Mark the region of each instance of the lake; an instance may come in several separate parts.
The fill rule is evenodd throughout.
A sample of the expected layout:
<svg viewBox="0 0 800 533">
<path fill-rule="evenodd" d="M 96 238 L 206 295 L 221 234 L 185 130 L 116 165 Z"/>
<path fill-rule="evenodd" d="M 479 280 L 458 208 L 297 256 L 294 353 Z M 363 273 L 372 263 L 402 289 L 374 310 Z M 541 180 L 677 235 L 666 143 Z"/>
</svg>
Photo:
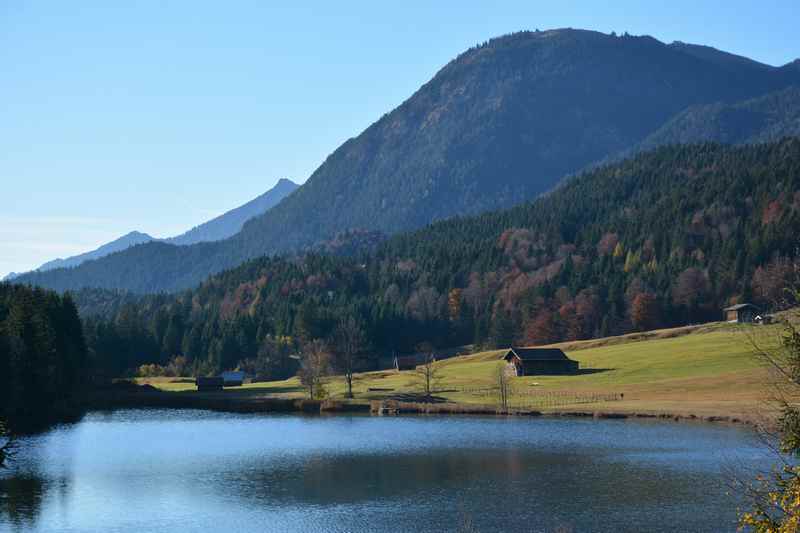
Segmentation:
<svg viewBox="0 0 800 533">
<path fill-rule="evenodd" d="M 735 531 L 737 499 L 727 493 L 730 471 L 750 477 L 768 461 L 753 434 L 744 428 L 687 423 L 539 418 L 242 415 L 189 410 L 127 410 L 87 415 L 82 421 L 25 439 L 10 471 L 0 472 L 0 531 L 93 532 L 164 532 L 255 531 L 295 532 L 584 531 Z"/>
</svg>

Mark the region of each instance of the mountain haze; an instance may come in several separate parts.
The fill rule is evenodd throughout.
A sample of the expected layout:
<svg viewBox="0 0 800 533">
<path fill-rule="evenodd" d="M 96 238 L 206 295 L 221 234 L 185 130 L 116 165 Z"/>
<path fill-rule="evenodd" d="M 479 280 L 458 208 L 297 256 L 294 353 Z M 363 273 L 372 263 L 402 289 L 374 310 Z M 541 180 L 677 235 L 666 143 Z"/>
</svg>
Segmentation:
<svg viewBox="0 0 800 533">
<path fill-rule="evenodd" d="M 552 189 L 564 176 L 633 147 L 688 107 L 716 103 L 731 104 L 800 84 L 800 70 L 793 66 L 773 67 L 710 48 L 679 43 L 667 45 L 651 37 L 617 36 L 582 30 L 564 29 L 539 32 L 523 32 L 494 39 L 459 55 L 402 104 L 333 152 L 298 190 L 268 212 L 245 223 L 241 232 L 226 240 L 181 248 L 153 242 L 72 270 L 26 276 L 23 280 L 63 290 L 89 286 L 128 289 L 137 292 L 172 291 L 196 285 L 210 275 L 261 255 L 303 250 L 350 229 L 378 231 L 389 234 L 418 228 L 436 220 L 510 207 Z"/>
</svg>

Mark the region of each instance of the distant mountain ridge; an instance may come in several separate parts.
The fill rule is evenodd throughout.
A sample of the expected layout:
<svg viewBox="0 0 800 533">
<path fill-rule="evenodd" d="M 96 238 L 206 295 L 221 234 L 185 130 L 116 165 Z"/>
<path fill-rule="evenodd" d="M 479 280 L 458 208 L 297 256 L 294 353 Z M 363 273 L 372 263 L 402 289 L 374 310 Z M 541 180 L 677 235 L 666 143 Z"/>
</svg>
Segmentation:
<svg viewBox="0 0 800 533">
<path fill-rule="evenodd" d="M 98 259 L 140 244 L 157 241 L 180 245 L 186 245 L 225 239 L 239 232 L 248 219 L 264 214 L 300 186 L 287 178 L 281 178 L 272 188 L 254 199 L 190 230 L 178 236 L 164 239 L 158 239 L 146 233 L 134 231 L 88 252 L 62 259 L 56 259 L 45 263 L 34 270 L 41 272 L 62 268 L 73 268 L 87 261 Z M 11 273 L 3 279 L 8 282 L 25 274 Z"/>
<path fill-rule="evenodd" d="M 101 258 L 116 252 L 124 250 L 135 245 L 152 241 L 155 239 L 148 234 L 136 231 L 132 231 L 127 234 L 97 248 L 91 251 L 63 259 L 59 258 L 45 263 L 36 269 L 38 271 L 46 271 L 61 268 L 71 268 L 77 266 L 86 261 Z"/>
<path fill-rule="evenodd" d="M 178 245 L 187 245 L 202 242 L 211 242 L 225 239 L 239 232 L 248 220 L 265 213 L 297 189 L 299 185 L 286 178 L 281 178 L 274 187 L 252 200 L 209 221 L 195 227 L 181 235 L 163 240 L 165 242 Z"/>
<path fill-rule="evenodd" d="M 437 220 L 511 207 L 552 189 L 563 177 L 637 145 L 688 107 L 721 103 L 730 105 L 800 84 L 800 70 L 795 66 L 773 67 L 707 47 L 677 43 L 669 45 L 648 36 L 610 35 L 584 30 L 564 29 L 517 33 L 497 38 L 460 54 L 404 102 L 333 152 L 295 193 L 263 215 L 249 220 L 238 234 L 226 240 L 180 247 L 153 242 L 70 270 L 24 276 L 25 281 L 63 290 L 90 286 L 125 289 L 136 292 L 173 291 L 195 286 L 210 275 L 264 254 L 278 254 L 308 249 L 341 233 L 356 230 L 390 234 L 416 229 Z"/>
</svg>

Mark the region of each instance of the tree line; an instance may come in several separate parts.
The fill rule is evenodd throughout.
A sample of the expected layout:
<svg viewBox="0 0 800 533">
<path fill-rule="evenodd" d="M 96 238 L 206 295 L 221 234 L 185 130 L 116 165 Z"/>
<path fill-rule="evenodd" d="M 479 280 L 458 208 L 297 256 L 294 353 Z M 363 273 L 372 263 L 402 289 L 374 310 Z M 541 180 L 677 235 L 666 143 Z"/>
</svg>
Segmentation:
<svg viewBox="0 0 800 533">
<path fill-rule="evenodd" d="M 80 411 L 90 373 L 90 363 L 81 321 L 76 307 L 70 295 L 59 295 L 55 292 L 8 284 L 0 284 L 0 425 L 14 431 L 29 430 L 64 418 Z"/>
</svg>

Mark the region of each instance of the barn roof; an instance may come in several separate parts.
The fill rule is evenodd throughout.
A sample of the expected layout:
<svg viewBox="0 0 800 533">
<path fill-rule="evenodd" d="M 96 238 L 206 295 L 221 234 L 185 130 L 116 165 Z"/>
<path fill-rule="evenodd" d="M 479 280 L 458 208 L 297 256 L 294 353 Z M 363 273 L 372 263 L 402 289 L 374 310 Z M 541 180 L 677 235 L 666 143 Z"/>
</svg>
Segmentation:
<svg viewBox="0 0 800 533">
<path fill-rule="evenodd" d="M 513 354 L 517 355 L 522 361 L 541 361 L 546 360 L 550 361 L 563 360 L 570 360 L 561 349 L 555 348 L 511 348 L 503 358 L 507 358 Z"/>
<path fill-rule="evenodd" d="M 723 309 L 723 311 L 734 311 L 749 308 L 757 309 L 758 308 L 754 305 L 749 303 L 740 303 L 742 304 L 737 304 Z"/>
</svg>

